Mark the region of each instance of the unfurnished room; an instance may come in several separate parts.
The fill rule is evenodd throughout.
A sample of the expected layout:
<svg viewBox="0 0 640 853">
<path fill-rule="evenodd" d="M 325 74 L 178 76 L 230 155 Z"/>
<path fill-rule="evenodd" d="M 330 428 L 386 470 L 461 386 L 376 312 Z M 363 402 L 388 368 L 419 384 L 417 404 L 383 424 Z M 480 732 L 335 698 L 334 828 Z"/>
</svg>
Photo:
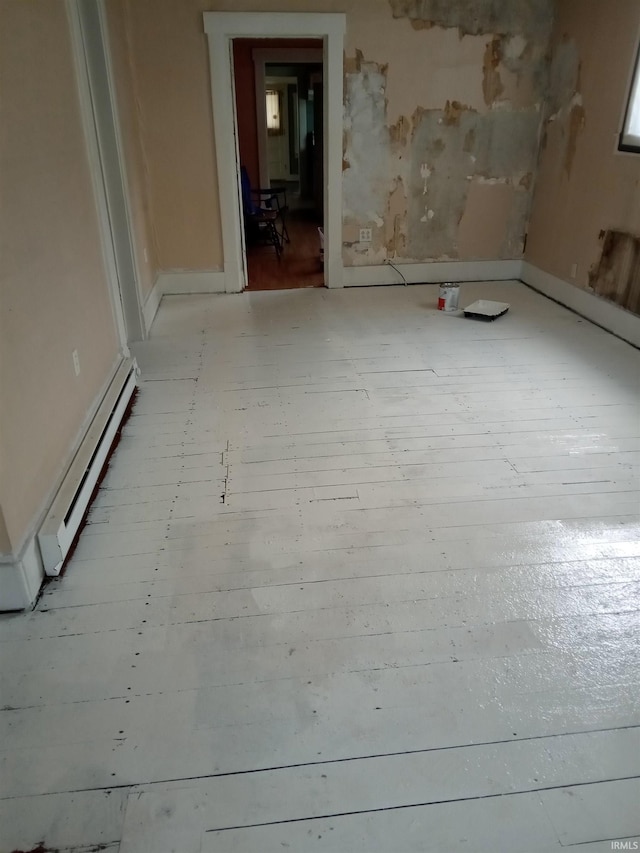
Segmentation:
<svg viewBox="0 0 640 853">
<path fill-rule="evenodd" d="M 0 853 L 559 853 L 640 850 L 640 2 L 631 0 L 0 0 Z"/>
</svg>

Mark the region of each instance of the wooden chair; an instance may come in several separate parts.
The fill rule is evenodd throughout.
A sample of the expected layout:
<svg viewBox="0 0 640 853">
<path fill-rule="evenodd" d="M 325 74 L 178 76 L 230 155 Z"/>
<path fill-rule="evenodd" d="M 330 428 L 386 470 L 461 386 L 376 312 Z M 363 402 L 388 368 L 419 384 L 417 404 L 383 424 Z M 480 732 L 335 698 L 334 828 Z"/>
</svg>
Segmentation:
<svg viewBox="0 0 640 853">
<path fill-rule="evenodd" d="M 290 242 L 285 219 L 285 215 L 287 211 L 286 188 L 252 188 L 246 168 L 241 166 L 241 177 L 243 212 L 246 242 L 248 246 L 257 244 L 273 246 L 279 261 L 285 242 Z"/>
</svg>

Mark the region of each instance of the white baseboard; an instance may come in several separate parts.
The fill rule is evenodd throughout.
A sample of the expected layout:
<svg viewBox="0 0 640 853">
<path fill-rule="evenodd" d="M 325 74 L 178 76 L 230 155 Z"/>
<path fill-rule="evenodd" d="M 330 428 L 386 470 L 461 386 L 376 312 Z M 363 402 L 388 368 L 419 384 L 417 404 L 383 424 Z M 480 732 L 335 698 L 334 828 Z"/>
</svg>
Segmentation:
<svg viewBox="0 0 640 853">
<path fill-rule="evenodd" d="M 88 412 L 76 439 L 68 455 L 59 468 L 59 472 L 34 518 L 25 537 L 16 545 L 15 554 L 0 555 L 0 612 L 30 609 L 35 602 L 45 575 L 43 562 L 37 540 L 37 533 L 60 488 L 69 467 L 72 463 L 100 408 L 110 387 L 124 360 L 120 355 Z"/>
<path fill-rule="evenodd" d="M 0 558 L 0 611 L 18 611 L 31 608 L 36 601 L 44 576 L 44 571 L 36 539 L 35 533 L 29 539 L 18 557 Z"/>
<path fill-rule="evenodd" d="M 457 261 L 409 263 L 396 264 L 409 284 L 424 283 L 516 280 L 521 278 L 522 260 L 498 260 L 494 261 Z M 389 264 L 344 267 L 344 287 L 361 286 L 403 284 L 402 276 Z"/>
<path fill-rule="evenodd" d="M 584 290 L 544 271 L 525 260 L 522 264 L 521 279 L 524 283 L 619 337 L 635 346 L 640 348 L 640 317 L 590 291 Z"/>
<path fill-rule="evenodd" d="M 145 326 L 145 336 L 148 336 L 150 330 L 154 320 L 163 295 L 161 283 L 157 277 L 153 287 L 145 302 L 142 312 Z"/>
<path fill-rule="evenodd" d="M 169 271 L 159 273 L 155 287 L 159 287 L 160 295 L 196 294 L 201 293 L 225 293 L 225 275 L 223 271 Z"/>
<path fill-rule="evenodd" d="M 146 335 L 148 335 L 164 295 L 182 295 L 191 294 L 222 293 L 226 292 L 225 274 L 221 271 L 168 271 L 159 273 L 151 292 L 147 298 L 143 308 L 143 313 Z"/>
</svg>

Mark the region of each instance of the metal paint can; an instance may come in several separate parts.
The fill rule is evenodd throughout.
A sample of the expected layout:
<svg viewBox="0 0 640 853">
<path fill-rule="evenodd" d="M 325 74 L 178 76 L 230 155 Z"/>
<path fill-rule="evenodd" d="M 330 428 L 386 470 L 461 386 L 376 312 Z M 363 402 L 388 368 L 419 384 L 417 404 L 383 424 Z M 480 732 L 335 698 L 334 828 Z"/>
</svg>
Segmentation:
<svg viewBox="0 0 640 853">
<path fill-rule="evenodd" d="M 439 288 L 438 310 L 449 311 L 455 311 L 458 309 L 459 297 L 459 285 L 452 283 L 442 283 Z"/>
</svg>

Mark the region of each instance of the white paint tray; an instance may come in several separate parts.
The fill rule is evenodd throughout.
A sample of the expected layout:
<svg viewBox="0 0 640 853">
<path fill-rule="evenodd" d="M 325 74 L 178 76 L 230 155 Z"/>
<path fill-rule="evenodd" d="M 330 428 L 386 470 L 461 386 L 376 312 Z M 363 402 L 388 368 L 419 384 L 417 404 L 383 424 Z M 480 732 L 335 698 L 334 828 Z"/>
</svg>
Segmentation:
<svg viewBox="0 0 640 853">
<path fill-rule="evenodd" d="M 491 321 L 504 314 L 508 311 L 510 304 L 506 303 L 480 299 L 471 304 L 464 309 L 465 316 L 486 321 Z"/>
</svg>

